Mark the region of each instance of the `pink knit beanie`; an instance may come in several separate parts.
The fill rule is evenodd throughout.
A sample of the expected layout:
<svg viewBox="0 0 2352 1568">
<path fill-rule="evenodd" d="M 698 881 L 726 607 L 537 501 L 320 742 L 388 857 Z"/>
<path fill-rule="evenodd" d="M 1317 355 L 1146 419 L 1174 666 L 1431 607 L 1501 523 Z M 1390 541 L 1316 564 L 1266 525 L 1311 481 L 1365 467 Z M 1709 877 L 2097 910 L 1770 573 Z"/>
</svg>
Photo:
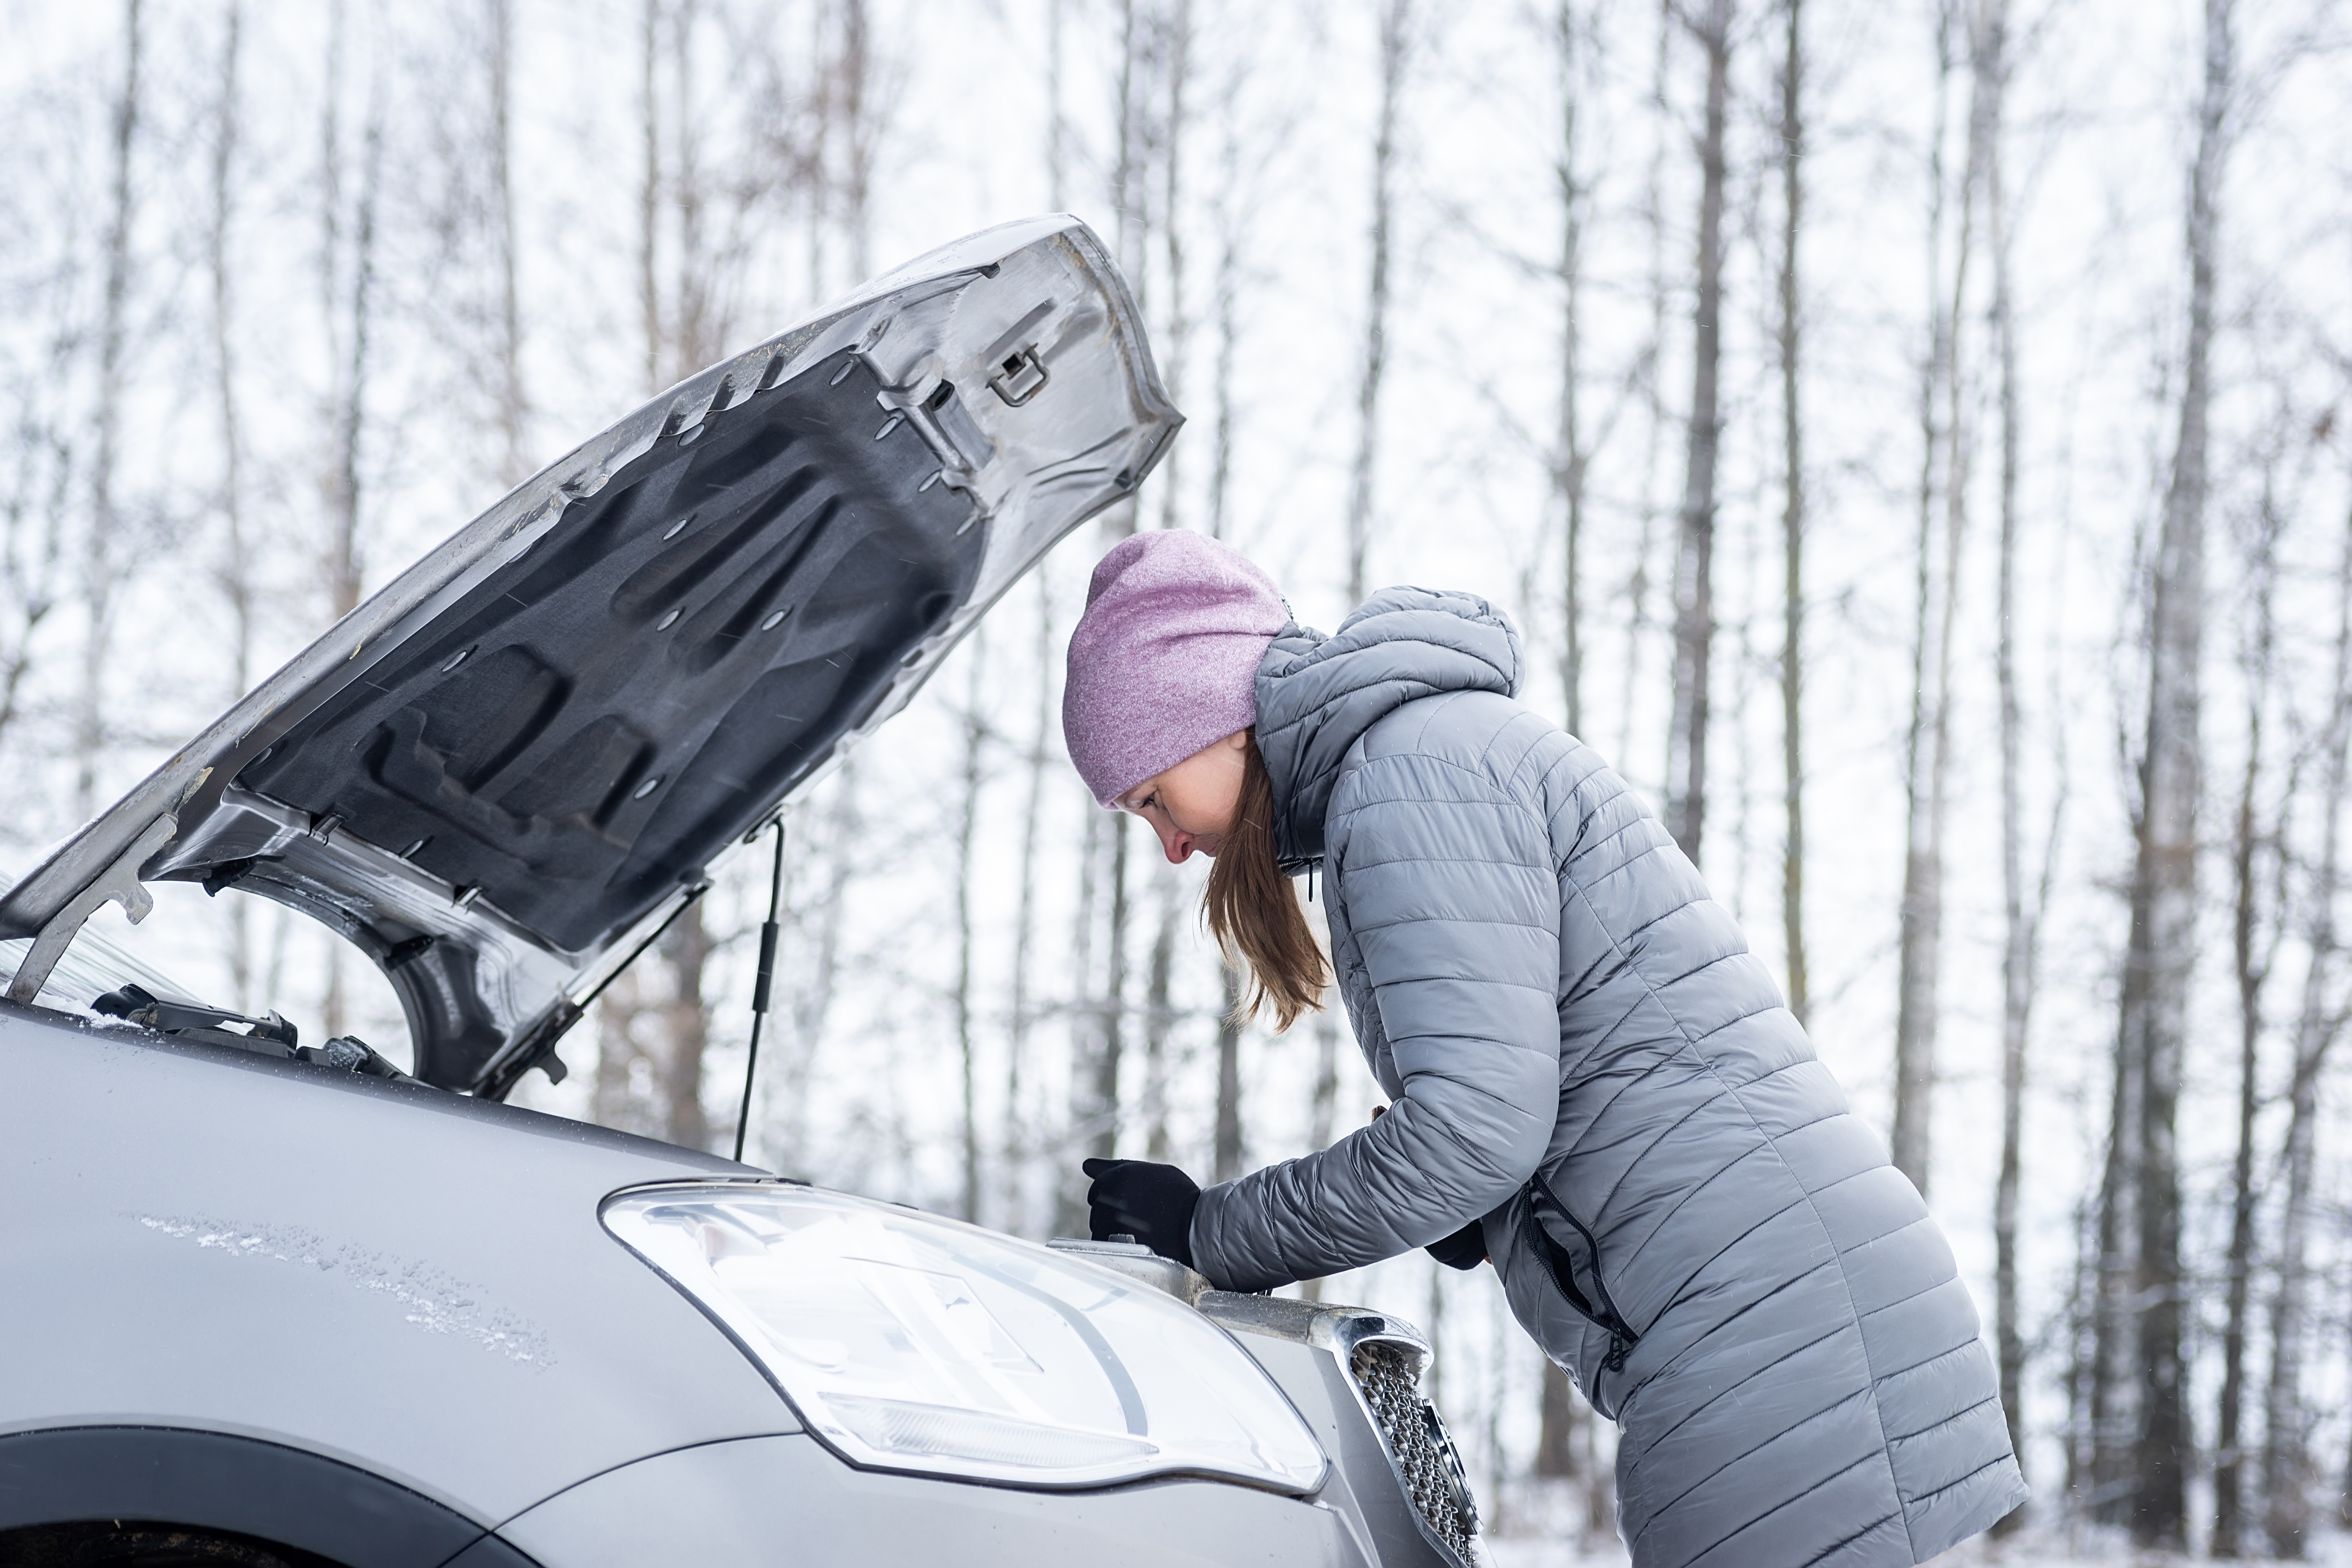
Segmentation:
<svg viewBox="0 0 2352 1568">
<path fill-rule="evenodd" d="M 1254 679 L 1268 645 L 1289 620 L 1288 609 L 1269 578 L 1244 556 L 1197 532 L 1171 530 L 1139 533 L 1121 542 L 1098 563 L 1091 579 L 1087 605 L 1069 644 L 1063 720 L 1068 753 L 1093 795 L 1107 807 L 1135 785 L 1255 721 Z"/>
</svg>

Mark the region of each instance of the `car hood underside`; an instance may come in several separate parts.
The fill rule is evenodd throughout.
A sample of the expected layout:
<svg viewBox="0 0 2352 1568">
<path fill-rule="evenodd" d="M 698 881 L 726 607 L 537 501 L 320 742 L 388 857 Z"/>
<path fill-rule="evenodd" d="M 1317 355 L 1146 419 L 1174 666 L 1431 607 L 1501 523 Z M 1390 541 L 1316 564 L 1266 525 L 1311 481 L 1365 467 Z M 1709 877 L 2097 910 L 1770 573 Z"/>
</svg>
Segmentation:
<svg viewBox="0 0 2352 1568">
<path fill-rule="evenodd" d="M 171 878 L 262 894 L 322 920 L 368 952 L 388 975 L 407 1013 L 420 1079 L 497 1097 L 549 1053 L 590 997 L 706 885 L 705 868 L 906 700 L 987 605 L 1085 517 L 1130 494 L 1177 429 L 1129 294 L 1098 240 L 1077 220 L 1056 216 L 990 229 L 899 268 L 817 317 L 685 382 L 530 479 L 344 619 L 0 899 L 0 936 L 65 938 L 107 896 L 142 913 L 138 881 Z"/>
</svg>

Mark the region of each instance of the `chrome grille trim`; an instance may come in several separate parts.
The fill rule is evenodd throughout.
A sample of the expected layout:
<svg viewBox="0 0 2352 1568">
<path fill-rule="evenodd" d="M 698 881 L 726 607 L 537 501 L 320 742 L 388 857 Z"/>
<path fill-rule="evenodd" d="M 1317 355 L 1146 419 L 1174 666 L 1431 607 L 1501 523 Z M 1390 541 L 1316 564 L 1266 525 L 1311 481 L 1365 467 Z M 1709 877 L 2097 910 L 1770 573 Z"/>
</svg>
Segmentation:
<svg viewBox="0 0 2352 1568">
<path fill-rule="evenodd" d="M 1420 1392 L 1420 1376 L 1433 1356 L 1425 1338 L 1410 1322 L 1372 1310 L 1208 1289 L 1195 1297 L 1197 1308 L 1234 1331 L 1276 1337 L 1316 1347 L 1331 1357 L 1388 1462 L 1388 1468 L 1422 1538 L 1438 1559 L 1463 1568 L 1486 1568 L 1488 1558 L 1479 1539 L 1480 1520 L 1465 1468 L 1437 1410 Z"/>
<path fill-rule="evenodd" d="M 1477 1563 L 1478 1512 L 1460 1458 L 1435 1406 L 1419 1392 L 1419 1375 L 1428 1355 L 1414 1345 L 1381 1338 L 1358 1343 L 1349 1356 L 1349 1370 L 1415 1512 L 1435 1542 L 1465 1565 Z"/>
</svg>

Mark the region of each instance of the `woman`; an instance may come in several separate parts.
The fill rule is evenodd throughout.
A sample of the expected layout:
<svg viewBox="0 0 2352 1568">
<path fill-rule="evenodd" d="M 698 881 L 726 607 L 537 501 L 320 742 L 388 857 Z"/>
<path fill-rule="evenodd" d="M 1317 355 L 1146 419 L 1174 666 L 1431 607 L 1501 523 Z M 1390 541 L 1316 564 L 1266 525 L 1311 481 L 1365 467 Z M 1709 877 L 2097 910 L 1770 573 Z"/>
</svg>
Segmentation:
<svg viewBox="0 0 2352 1568">
<path fill-rule="evenodd" d="M 1990 1525 L 2025 1499 L 1971 1301 L 1917 1193 L 1855 1117 L 1740 933 L 1658 823 L 1592 751 L 1514 700 L 1522 651 L 1507 619 L 1474 595 L 1403 587 L 1380 592 L 1327 637 L 1295 625 L 1274 585 L 1244 558 L 1199 535 L 1164 531 L 1125 540 L 1099 563 L 1070 651 L 1064 718 L 1070 756 L 1099 802 L 1142 816 L 1176 863 L 1196 850 L 1215 857 L 1205 901 L 1211 931 L 1249 970 L 1248 1008 L 1269 1005 L 1282 1027 L 1318 1002 L 1328 975 L 1288 878 L 1319 870 L 1333 967 L 1361 1049 L 1391 1101 L 1384 1114 L 1327 1150 L 1202 1191 L 1174 1166 L 1088 1160 L 1094 1234 L 1128 1234 L 1230 1289 L 1255 1290 L 1358 1267 L 1422 1246 L 1459 1268 L 1492 1259 L 1517 1320 L 1620 1427 L 1619 1523 L 1636 1565 L 1917 1564 Z"/>
</svg>

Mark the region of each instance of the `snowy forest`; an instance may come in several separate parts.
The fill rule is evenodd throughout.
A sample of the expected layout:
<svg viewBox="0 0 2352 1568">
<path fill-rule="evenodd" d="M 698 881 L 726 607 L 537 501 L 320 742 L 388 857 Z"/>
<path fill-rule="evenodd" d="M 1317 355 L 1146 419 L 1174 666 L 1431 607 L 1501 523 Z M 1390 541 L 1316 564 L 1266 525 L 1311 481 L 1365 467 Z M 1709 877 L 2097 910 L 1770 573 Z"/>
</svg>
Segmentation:
<svg viewBox="0 0 2352 1568">
<path fill-rule="evenodd" d="M 1279 1035 L 1227 1020 L 1236 988 L 1197 919 L 1204 865 L 1165 866 L 1146 827 L 1094 807 L 1061 752 L 1060 658 L 1096 558 L 1135 529 L 1193 528 L 1248 552 L 1320 627 L 1384 584 L 1468 588 L 1508 609 L 1536 672 L 1520 697 L 1600 750 L 1662 814 L 1951 1237 L 1979 1305 L 2034 1500 L 1984 1551 L 2023 1563 L 2120 1552 L 2298 1559 L 2338 1552 L 2352 1505 L 2352 910 L 2345 901 L 2352 718 L 2352 11 L 2319 0 L 0 0 L 0 755 L 12 785 L 0 869 L 13 878 L 376 587 L 523 479 L 665 387 L 937 243 L 1029 213 L 1076 213 L 1120 258 L 1186 428 L 1138 497 L 1076 532 L 994 610 L 906 712 L 788 811 L 778 997 L 744 1133 L 755 1164 L 1036 1237 L 1084 1230 L 1085 1154 L 1171 1160 L 1207 1183 L 1321 1147 L 1366 1121 L 1381 1097 L 1334 1007 Z M 518 1103 L 724 1152 L 735 1136 L 769 865 L 764 843 L 713 868 L 713 889 L 604 994 Z M 1534 1562 L 1611 1547 L 1610 1433 L 1510 1321 L 1491 1270 L 1455 1274 L 1417 1254 L 1298 1289 L 1411 1318 L 1440 1348 L 1430 1383 L 1470 1461 L 1490 1531 Z M 92 925 L 222 1004 L 406 1051 L 399 1008 L 365 960 L 275 905 L 171 884 L 136 931 L 110 910 Z"/>
</svg>

